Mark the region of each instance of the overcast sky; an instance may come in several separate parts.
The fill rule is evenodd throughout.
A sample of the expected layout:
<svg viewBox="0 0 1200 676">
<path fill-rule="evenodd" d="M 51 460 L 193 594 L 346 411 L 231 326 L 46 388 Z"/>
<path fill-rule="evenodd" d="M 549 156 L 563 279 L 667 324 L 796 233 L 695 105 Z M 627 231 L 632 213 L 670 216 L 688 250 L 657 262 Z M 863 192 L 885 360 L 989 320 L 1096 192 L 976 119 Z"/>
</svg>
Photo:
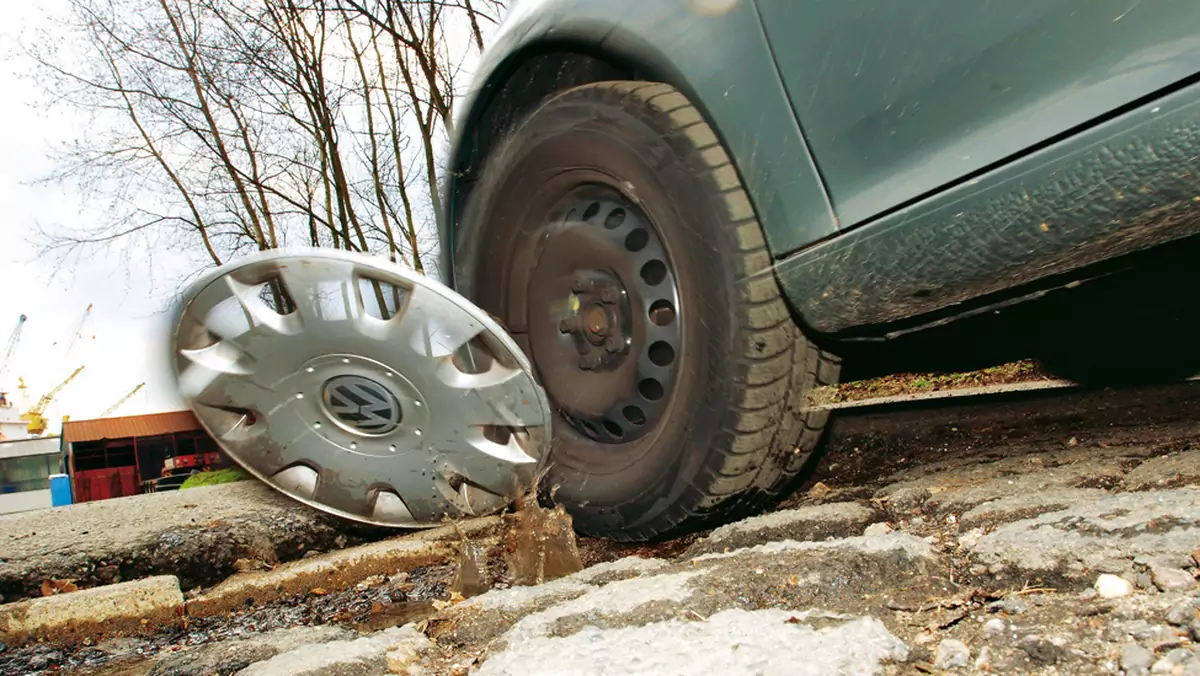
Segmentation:
<svg viewBox="0 0 1200 676">
<path fill-rule="evenodd" d="M 68 414 L 75 420 L 96 416 L 143 380 L 147 386 L 113 415 L 126 415 L 182 408 L 160 360 L 168 334 L 167 317 L 161 311 L 170 304 L 173 287 L 152 288 L 145 274 L 115 257 L 94 259 L 57 271 L 51 259 L 40 257 L 29 233 L 37 226 L 50 227 L 58 223 L 85 225 L 89 217 L 73 196 L 59 188 L 29 185 L 53 168 L 47 156 L 53 145 L 81 132 L 79 120 L 31 107 L 41 97 L 36 85 L 25 78 L 29 65 L 15 54 L 17 38 L 39 24 L 46 12 L 61 9 L 62 0 L 37 0 L 27 3 L 5 3 L 5 20 L 0 35 L 0 159 L 0 352 L 22 312 L 28 316 L 21 343 L 0 388 L 15 392 L 17 375 L 25 378 L 30 399 L 35 400 L 81 364 L 86 368 L 58 397 L 48 412 L 55 421 Z M 90 302 L 94 307 L 84 335 L 66 363 L 63 358 L 73 330 Z"/>
<path fill-rule="evenodd" d="M 0 384 L 24 409 L 82 365 L 85 371 L 61 392 L 46 413 L 56 433 L 63 414 L 78 420 L 97 416 L 141 382 L 147 385 L 114 416 L 183 409 L 166 366 L 170 314 L 178 287 L 174 282 L 195 273 L 177 256 L 154 252 L 153 286 L 144 253 L 129 261 L 118 253 L 98 251 L 93 258 L 58 269 L 58 258 L 40 254 L 34 231 L 64 226 L 76 231 L 105 220 L 90 212 L 68 189 L 36 183 L 55 168 L 49 156 L 56 146 L 88 132 L 85 121 L 61 109 L 45 110 L 44 93 L 33 79 L 30 61 L 20 53 L 18 41 L 29 43 L 38 29 L 53 29 L 52 17 L 65 11 L 67 0 L 36 0 L 5 5 L 5 21 L 0 26 L 0 175 L 0 352 L 22 313 L 28 315 L 20 346 Z M 465 30 L 449 37 L 462 42 L 462 82 L 467 82 L 478 57 Z M 94 307 L 77 346 L 66 356 L 73 332 L 89 303 Z M 16 388 L 18 375 L 28 386 L 23 401 Z M 69 50 L 65 37 L 53 46 Z M 496 27 L 484 24 L 485 35 Z"/>
</svg>

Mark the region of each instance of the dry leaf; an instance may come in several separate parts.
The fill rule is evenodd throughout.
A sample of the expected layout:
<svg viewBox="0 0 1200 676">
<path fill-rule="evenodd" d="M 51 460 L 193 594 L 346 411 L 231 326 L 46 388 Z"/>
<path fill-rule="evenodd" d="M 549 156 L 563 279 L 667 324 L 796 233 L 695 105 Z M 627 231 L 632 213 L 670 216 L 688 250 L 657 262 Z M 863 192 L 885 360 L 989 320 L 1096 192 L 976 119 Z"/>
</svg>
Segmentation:
<svg viewBox="0 0 1200 676">
<path fill-rule="evenodd" d="M 444 600 L 433 600 L 432 605 L 436 610 L 441 611 L 454 605 L 465 601 L 465 597 L 460 593 L 456 591 L 451 591 L 448 598 Z"/>
<path fill-rule="evenodd" d="M 326 589 L 318 587 L 319 588 L 313 588 L 310 592 L 314 595 L 321 596 L 326 595 L 329 593 Z"/>
<path fill-rule="evenodd" d="M 810 497 L 819 498 L 833 491 L 827 484 L 822 482 L 818 482 L 809 489 L 808 494 Z"/>
<path fill-rule="evenodd" d="M 48 596 L 61 593 L 67 593 L 77 591 L 78 587 L 74 583 L 74 579 L 54 580 L 44 580 L 41 586 L 41 592 L 42 596 Z"/>
</svg>

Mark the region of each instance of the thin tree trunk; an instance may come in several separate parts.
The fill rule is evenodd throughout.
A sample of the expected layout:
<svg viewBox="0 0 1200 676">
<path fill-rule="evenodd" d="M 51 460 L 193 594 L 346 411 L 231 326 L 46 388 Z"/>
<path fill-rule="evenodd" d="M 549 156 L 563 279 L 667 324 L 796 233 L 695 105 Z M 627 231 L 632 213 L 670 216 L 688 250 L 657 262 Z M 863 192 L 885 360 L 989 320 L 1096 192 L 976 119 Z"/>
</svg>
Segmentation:
<svg viewBox="0 0 1200 676">
<path fill-rule="evenodd" d="M 441 205 L 440 191 L 437 178 L 432 125 L 423 115 L 418 104 L 420 100 L 409 68 L 404 58 L 404 51 L 400 47 L 400 41 L 393 36 L 395 41 L 396 59 L 410 99 L 414 104 L 416 116 L 422 141 L 427 181 L 436 224 L 439 230 L 443 232 L 443 217 Z M 429 108 L 430 116 L 435 112 L 432 104 Z"/>
<path fill-rule="evenodd" d="M 401 145 L 401 129 L 383 65 L 383 59 L 377 39 L 373 39 L 380 84 L 389 118 L 389 132 L 396 169 L 397 188 L 400 195 L 404 216 L 404 228 L 411 251 L 413 266 L 416 271 L 424 273 L 424 267 L 417 239 L 411 200 L 407 190 L 406 172 L 403 163 L 403 155 Z"/>
<path fill-rule="evenodd" d="M 234 184 L 239 198 L 251 223 L 259 248 L 265 250 L 265 238 L 255 210 L 245 185 L 230 156 L 226 147 L 223 134 L 214 117 L 204 88 L 201 82 L 194 54 L 183 34 L 181 26 L 166 0 L 158 1 L 170 25 L 171 30 L 186 62 L 186 71 L 193 87 L 197 102 L 211 133 L 214 147 L 225 170 Z"/>
<path fill-rule="evenodd" d="M 260 173 L 255 150 L 251 143 L 248 125 L 237 109 L 235 102 L 230 97 L 226 102 L 226 106 L 235 120 L 244 145 L 246 154 L 250 165 L 252 182 L 259 200 L 259 208 L 268 227 L 268 246 L 273 249 L 278 247 L 277 232 L 270 205 L 264 190 L 262 177 Z"/>
<path fill-rule="evenodd" d="M 477 48 L 480 52 L 484 52 L 484 43 L 482 35 L 475 11 L 470 0 L 463 0 L 466 11 L 468 15 L 473 36 L 475 40 Z"/>
<path fill-rule="evenodd" d="M 353 36 L 353 30 L 349 18 L 343 9 L 342 15 L 346 25 L 347 37 L 361 80 L 369 143 L 369 158 L 372 184 L 381 218 L 381 226 L 388 243 L 388 255 L 391 262 L 396 262 L 396 244 L 388 212 L 389 206 L 383 184 L 374 119 L 374 111 L 371 93 L 371 85 L 363 59 L 363 52 L 359 50 Z M 375 30 L 372 26 L 370 40 L 373 44 L 375 38 Z"/>
<path fill-rule="evenodd" d="M 200 235 L 205 251 L 214 263 L 218 266 L 222 264 L 221 258 L 216 252 L 209 237 L 205 220 L 190 192 L 185 186 L 176 172 L 161 153 L 143 125 L 127 92 L 122 89 L 120 94 L 130 119 L 142 138 L 148 151 L 162 169 L 185 202 L 192 216 L 195 228 Z M 114 60 L 108 55 L 108 66 L 118 86 L 123 88 L 123 78 Z"/>
</svg>

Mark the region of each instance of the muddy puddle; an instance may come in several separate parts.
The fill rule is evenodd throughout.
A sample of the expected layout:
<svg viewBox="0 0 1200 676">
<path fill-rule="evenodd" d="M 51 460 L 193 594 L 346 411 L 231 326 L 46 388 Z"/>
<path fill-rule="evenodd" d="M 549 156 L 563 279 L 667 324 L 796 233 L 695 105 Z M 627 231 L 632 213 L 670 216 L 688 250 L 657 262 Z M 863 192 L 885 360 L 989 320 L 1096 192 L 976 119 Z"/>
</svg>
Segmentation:
<svg viewBox="0 0 1200 676">
<path fill-rule="evenodd" d="M 151 637 L 114 639 L 72 647 L 43 644 L 0 649 L 0 674 L 80 673 L 107 676 L 133 676 L 162 673 L 185 674 L 191 672 L 160 668 L 160 656 L 231 640 L 248 638 L 273 630 L 309 626 L 334 626 L 365 633 L 421 622 L 453 604 L 493 589 L 540 584 L 579 571 L 585 566 L 633 555 L 670 557 L 682 550 L 691 539 L 655 545 L 622 545 L 605 540 L 575 537 L 569 515 L 562 511 L 527 503 L 503 517 L 502 537 L 483 543 L 460 536 L 455 560 L 389 576 L 377 575 L 340 592 L 317 589 L 262 606 L 245 608 L 227 615 L 188 620 L 185 628 L 165 631 Z"/>
</svg>

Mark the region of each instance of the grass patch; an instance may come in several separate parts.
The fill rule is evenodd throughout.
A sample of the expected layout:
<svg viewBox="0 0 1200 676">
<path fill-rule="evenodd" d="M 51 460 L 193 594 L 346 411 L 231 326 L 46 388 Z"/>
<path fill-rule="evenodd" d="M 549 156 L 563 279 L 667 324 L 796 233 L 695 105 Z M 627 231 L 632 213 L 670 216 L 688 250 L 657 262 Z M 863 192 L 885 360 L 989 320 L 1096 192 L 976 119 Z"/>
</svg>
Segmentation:
<svg viewBox="0 0 1200 676">
<path fill-rule="evenodd" d="M 240 468 L 233 467 L 214 471 L 200 472 L 192 475 L 180 486 L 180 490 L 204 486 L 216 485 L 247 480 L 253 477 Z"/>
<path fill-rule="evenodd" d="M 813 390 L 809 397 L 809 403 L 814 406 L 892 396 L 1008 384 L 1050 379 L 1055 377 L 1042 370 L 1035 360 L 1023 360 L 975 371 L 959 373 L 913 373 L 895 374 L 867 380 L 855 381 Z"/>
</svg>

